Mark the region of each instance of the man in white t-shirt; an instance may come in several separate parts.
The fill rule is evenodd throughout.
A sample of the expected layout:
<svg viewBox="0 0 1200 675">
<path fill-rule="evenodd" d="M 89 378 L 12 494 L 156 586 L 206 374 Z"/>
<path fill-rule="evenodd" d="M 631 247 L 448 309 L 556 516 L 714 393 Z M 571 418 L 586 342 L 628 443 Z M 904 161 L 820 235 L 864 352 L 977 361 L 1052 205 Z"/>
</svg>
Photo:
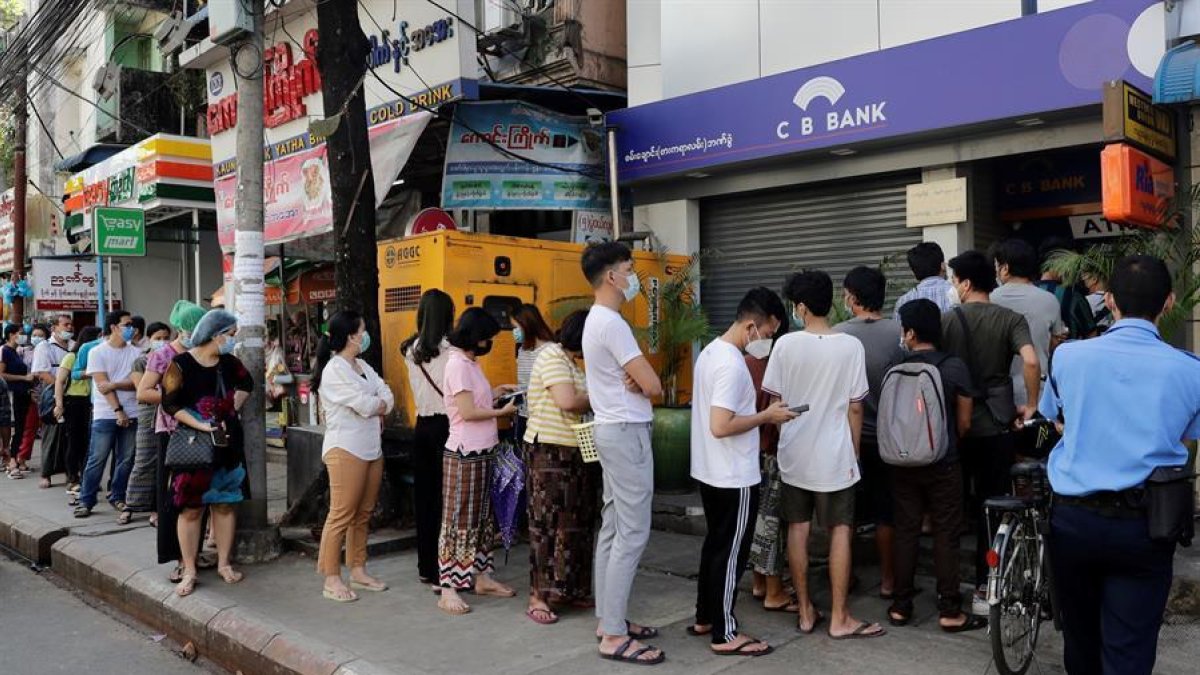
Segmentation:
<svg viewBox="0 0 1200 675">
<path fill-rule="evenodd" d="M 832 307 L 833 285 L 829 275 L 820 271 L 806 271 L 790 275 L 785 282 L 784 296 L 794 304 L 793 315 L 804 330 L 783 335 L 776 343 L 763 380 L 762 389 L 790 406 L 809 405 L 808 411 L 781 429 L 778 456 L 781 479 L 781 518 L 789 523 L 787 542 L 799 608 L 798 630 L 811 634 L 824 618 L 813 606 L 807 583 L 807 542 L 814 516 L 829 531 L 832 608 L 828 633 L 833 639 L 868 638 L 886 634 L 880 625 L 852 618 L 847 605 L 851 564 L 851 542 L 855 508 L 855 485 L 860 479 L 858 458 L 865 400 L 869 393 L 863 344 L 855 336 L 834 332 L 827 317 Z"/>
<path fill-rule="evenodd" d="M 140 354 L 139 350 L 130 344 L 134 332 L 129 313 L 123 310 L 108 313 L 105 318 L 105 340 L 90 350 L 86 372 L 93 382 L 91 398 L 93 407 L 90 446 L 79 498 L 79 503 L 74 512 L 76 518 L 87 518 L 97 502 L 97 494 L 109 455 L 116 452 L 116 466 L 108 498 L 111 505 L 119 512 L 124 511 L 124 496 L 132 463 L 136 431 L 136 389 L 130 377 L 133 365 Z"/>
<path fill-rule="evenodd" d="M 648 541 L 652 512 L 653 484 L 653 461 L 651 449 L 652 398 L 662 395 L 661 381 L 641 351 L 631 329 L 619 312 L 623 304 L 636 299 L 641 283 L 633 268 L 632 252 L 622 243 L 610 242 L 590 245 L 582 255 L 581 268 L 594 290 L 595 302 L 587 318 L 582 339 L 589 396 L 595 416 L 595 441 L 603 475 L 602 525 L 597 540 L 594 575 L 596 612 L 599 621 L 600 653 L 603 658 L 657 665 L 665 659 L 661 650 L 640 644 L 637 638 L 654 638 L 658 631 L 626 621 L 628 600 L 642 554 Z"/>
<path fill-rule="evenodd" d="M 769 344 L 778 329 L 784 309 L 779 297 L 767 288 L 752 288 L 738 305 L 735 320 L 728 330 L 702 350 L 694 366 L 691 441 L 691 476 L 698 481 L 707 527 L 699 568 L 696 619 L 691 631 L 695 634 L 712 634 L 712 651 L 722 654 L 765 655 L 774 650 L 765 642 L 740 633 L 734 611 L 737 584 L 747 564 L 758 510 L 760 474 L 759 458 L 760 444 L 758 427 L 768 424 L 783 424 L 797 417 L 781 400 L 759 413 L 756 407 L 757 393 L 743 353 L 750 343 L 764 340 Z"/>
</svg>

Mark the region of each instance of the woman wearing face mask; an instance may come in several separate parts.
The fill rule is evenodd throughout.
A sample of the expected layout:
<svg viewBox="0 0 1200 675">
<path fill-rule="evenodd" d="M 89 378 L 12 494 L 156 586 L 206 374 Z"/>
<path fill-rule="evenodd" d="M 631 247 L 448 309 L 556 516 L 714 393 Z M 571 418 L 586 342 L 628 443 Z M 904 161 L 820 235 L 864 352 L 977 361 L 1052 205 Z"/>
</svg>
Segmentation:
<svg viewBox="0 0 1200 675">
<path fill-rule="evenodd" d="M 417 312 L 417 331 L 401 345 L 417 417 L 414 430 L 414 505 L 417 539 L 418 574 L 421 583 L 438 587 L 438 543 L 441 521 L 443 480 L 442 465 L 449 427 L 442 387 L 450 346 L 446 338 L 454 324 L 454 303 L 449 295 L 439 289 L 429 289 L 422 295 Z"/>
<path fill-rule="evenodd" d="M 136 512 L 155 512 L 156 474 L 158 442 L 154 427 L 158 404 L 141 401 L 139 396 L 138 409 L 138 423 L 135 442 L 135 455 L 126 493 L 126 508 L 118 518 L 118 524 L 128 524 Z M 148 351 L 134 362 L 131 377 L 135 387 L 139 389 L 147 371 L 147 365 L 150 354 L 168 344 L 171 336 L 170 328 L 165 323 L 155 322 L 147 327 Z M 150 516 L 152 524 L 156 524 L 157 520 L 155 515 Z"/>
<path fill-rule="evenodd" d="M 0 376 L 6 383 L 11 394 L 12 407 L 12 431 L 7 469 L 8 477 L 12 479 L 20 479 L 26 476 L 28 455 L 23 455 L 21 450 L 22 442 L 26 432 L 29 411 L 32 403 L 31 390 L 34 377 L 18 350 L 22 343 L 27 341 L 20 325 L 10 324 L 3 329 L 3 343 L 0 347 Z"/>
<path fill-rule="evenodd" d="M 68 485 L 69 506 L 76 506 L 90 441 L 91 412 L 91 379 L 76 380 L 70 377 L 81 346 L 100 337 L 101 329 L 95 326 L 87 326 L 80 332 L 70 351 L 63 359 L 56 374 L 56 402 L 55 417 L 65 420 L 67 451 L 66 469 Z"/>
<path fill-rule="evenodd" d="M 450 432 L 443 458 L 443 472 L 446 478 L 439 551 L 440 609 L 452 615 L 466 614 L 471 609 L 460 597 L 459 592 L 473 589 L 476 596 L 515 597 L 515 591 L 492 578 L 493 563 L 491 551 L 494 535 L 490 490 L 495 448 L 499 444 L 497 419 L 514 414 L 517 406 L 510 400 L 498 409 L 493 406 L 497 397 L 515 388 L 511 385 L 491 387 L 477 359 L 491 351 L 493 338 L 500 332 L 500 324 L 485 309 L 474 307 L 466 310 L 448 339 L 452 347 L 446 367 L 442 389 L 450 423 Z"/>
<path fill-rule="evenodd" d="M 563 322 L 558 343 L 546 343 L 533 365 L 528 389 L 530 419 L 524 438 L 526 453 L 531 588 L 527 616 L 538 624 L 551 624 L 559 621 L 550 604 L 592 607 L 592 572 L 601 478 L 600 465 L 583 463 L 572 426 L 581 422 L 580 414 L 590 409 L 583 373 L 577 362 L 582 356 L 582 337 L 588 309 L 570 314 Z"/>
<path fill-rule="evenodd" d="M 752 592 L 755 599 L 761 600 L 765 609 L 771 611 L 796 612 L 798 607 L 784 583 L 784 575 L 788 567 L 786 552 L 786 526 L 781 522 L 779 509 L 781 485 L 777 459 L 779 427 L 775 425 L 759 426 L 762 473 L 763 479 L 760 485 L 759 507 L 749 559 L 753 572 Z M 775 301 L 767 310 L 779 321 L 779 327 L 773 336 L 762 336 L 746 346 L 746 361 L 757 396 L 756 403 L 757 411 L 764 411 L 771 404 L 771 396 L 762 391 L 762 382 L 774 342 L 788 331 L 789 315 L 782 301 L 772 292 Z"/>
<path fill-rule="evenodd" d="M 359 358 L 372 344 L 363 319 L 356 311 L 340 311 L 329 320 L 329 334 L 322 338 L 317 348 L 317 369 L 312 385 L 318 394 L 324 423 L 323 460 L 328 470 L 330 493 L 329 512 L 322 531 L 317 569 L 324 578 L 323 597 L 338 602 L 350 602 L 358 599 L 354 591 L 347 587 L 341 575 L 341 553 L 345 543 L 345 562 L 350 571 L 351 586 L 355 589 L 376 592 L 388 590 L 386 584 L 368 574 L 366 569 L 369 520 L 375 506 L 383 474 L 383 461 L 381 435 L 385 416 L 393 409 L 394 401 L 391 391 L 369 364 Z"/>
<path fill-rule="evenodd" d="M 519 391 L 528 391 L 531 372 L 541 350 L 554 340 L 553 332 L 546 323 L 537 307 L 528 303 L 520 306 L 513 316 L 513 338 L 518 346 L 517 357 L 517 386 Z M 526 403 L 523 398 L 518 404 L 518 413 L 515 439 L 519 441 L 523 438 L 525 429 L 528 423 L 529 411 Z"/>
<path fill-rule="evenodd" d="M 253 388 L 253 380 L 241 361 L 234 354 L 237 318 L 223 310 L 210 310 L 199 322 L 192 334 L 192 349 L 175 357 L 162 379 L 162 407 L 175 418 L 179 425 L 214 436 L 212 465 L 190 468 L 172 468 L 170 478 L 172 504 L 179 513 L 177 526 L 183 571 L 175 593 L 181 597 L 190 596 L 196 584 L 198 551 L 202 532 L 201 515 L 205 507 L 210 510 L 218 556 L 217 572 L 226 583 L 233 584 L 242 580 L 243 575 L 231 567 L 236 517 L 235 506 L 249 496 L 242 433 L 239 412 Z"/>
</svg>

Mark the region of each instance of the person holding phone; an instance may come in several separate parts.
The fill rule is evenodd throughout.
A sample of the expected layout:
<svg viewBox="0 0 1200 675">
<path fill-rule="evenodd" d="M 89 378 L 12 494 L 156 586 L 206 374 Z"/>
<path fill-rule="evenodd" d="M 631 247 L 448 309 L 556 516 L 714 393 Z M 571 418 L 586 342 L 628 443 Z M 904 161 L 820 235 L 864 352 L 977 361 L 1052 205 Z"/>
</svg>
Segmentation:
<svg viewBox="0 0 1200 675">
<path fill-rule="evenodd" d="M 378 592 L 387 590 L 388 585 L 366 573 L 368 522 L 375 507 L 383 474 L 382 433 L 384 418 L 394 407 L 393 393 L 371 366 L 360 358 L 372 343 L 364 321 L 358 312 L 343 310 L 330 318 L 328 335 L 322 338 L 317 349 L 317 372 L 313 385 L 318 393 L 325 427 L 322 458 L 328 469 L 330 492 L 330 508 L 322 533 L 317 568 L 324 578 L 323 597 L 338 602 L 349 602 L 359 599 L 341 578 L 341 551 L 345 542 L 345 558 L 353 589 Z"/>
<path fill-rule="evenodd" d="M 184 598 L 193 592 L 197 575 L 197 554 L 202 533 L 201 516 L 206 506 L 210 510 L 218 556 L 217 572 L 226 583 L 233 584 L 242 580 L 243 575 L 231 566 L 236 520 L 235 506 L 249 496 L 242 429 L 238 413 L 253 389 L 253 380 L 242 362 L 232 353 L 236 344 L 237 318 L 225 310 L 209 310 L 192 331 L 192 349 L 175 357 L 162 379 L 162 406 L 164 411 L 173 416 L 180 426 L 211 434 L 213 445 L 213 463 L 209 466 L 172 470 L 169 477 L 171 503 L 179 513 L 177 525 L 183 573 L 175 592 Z"/>
<path fill-rule="evenodd" d="M 492 350 L 493 338 L 502 330 L 499 322 L 483 308 L 473 307 L 466 310 L 449 336 L 450 350 L 441 389 L 450 424 L 450 431 L 443 456 L 444 494 L 439 552 L 439 608 L 451 615 L 462 615 L 471 611 L 458 592 L 473 590 L 476 596 L 515 597 L 515 590 L 492 578 L 493 564 L 492 547 L 495 536 L 490 490 L 496 448 L 499 443 L 497 419 L 515 414 L 517 407 L 512 399 L 499 408 L 494 407 L 497 397 L 516 388 L 512 385 L 491 386 L 477 360 Z"/>
</svg>

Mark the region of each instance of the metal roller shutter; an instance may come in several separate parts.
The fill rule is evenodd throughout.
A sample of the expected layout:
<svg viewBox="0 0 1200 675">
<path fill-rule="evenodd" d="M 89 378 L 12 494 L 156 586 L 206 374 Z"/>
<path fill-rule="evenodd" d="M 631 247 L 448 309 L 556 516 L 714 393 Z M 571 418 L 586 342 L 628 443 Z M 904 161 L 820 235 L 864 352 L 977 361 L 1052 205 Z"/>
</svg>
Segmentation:
<svg viewBox="0 0 1200 675">
<path fill-rule="evenodd" d="M 891 256 L 891 263 L 884 268 L 889 277 L 889 295 L 884 313 L 890 313 L 893 300 L 914 284 L 902 253 L 922 240 L 920 228 L 905 228 L 905 185 L 921 181 L 919 174 L 907 174 L 821 187 L 800 187 L 719 197 L 700 202 L 701 247 L 719 253 L 704 264 L 701 298 L 715 327 L 723 328 L 732 321 L 736 306 L 748 288 L 761 284 L 778 292 L 787 273 L 806 268 L 824 270 L 830 274 L 837 290 L 847 271 L 860 264 L 878 265 Z M 835 292 L 835 303 L 840 302 L 840 295 Z"/>
</svg>

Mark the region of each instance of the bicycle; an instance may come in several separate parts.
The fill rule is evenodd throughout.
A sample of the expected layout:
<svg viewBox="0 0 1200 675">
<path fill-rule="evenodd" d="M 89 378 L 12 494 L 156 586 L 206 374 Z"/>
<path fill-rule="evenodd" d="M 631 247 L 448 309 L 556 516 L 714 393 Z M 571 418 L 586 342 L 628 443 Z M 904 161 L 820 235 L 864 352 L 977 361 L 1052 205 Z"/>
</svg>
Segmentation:
<svg viewBox="0 0 1200 675">
<path fill-rule="evenodd" d="M 989 569 L 987 595 L 989 607 L 989 630 L 994 662 L 1000 675 L 1024 675 L 1032 662 L 1042 621 L 1054 616 L 1051 600 L 1052 586 L 1046 542 L 1049 528 L 1050 488 L 1044 461 L 1031 461 L 1012 466 L 1013 495 L 985 500 L 985 514 L 990 529 L 994 518 L 1000 519 L 986 559 Z M 1053 424 L 1050 420 L 1036 420 L 1026 426 L 1041 426 Z"/>
</svg>

